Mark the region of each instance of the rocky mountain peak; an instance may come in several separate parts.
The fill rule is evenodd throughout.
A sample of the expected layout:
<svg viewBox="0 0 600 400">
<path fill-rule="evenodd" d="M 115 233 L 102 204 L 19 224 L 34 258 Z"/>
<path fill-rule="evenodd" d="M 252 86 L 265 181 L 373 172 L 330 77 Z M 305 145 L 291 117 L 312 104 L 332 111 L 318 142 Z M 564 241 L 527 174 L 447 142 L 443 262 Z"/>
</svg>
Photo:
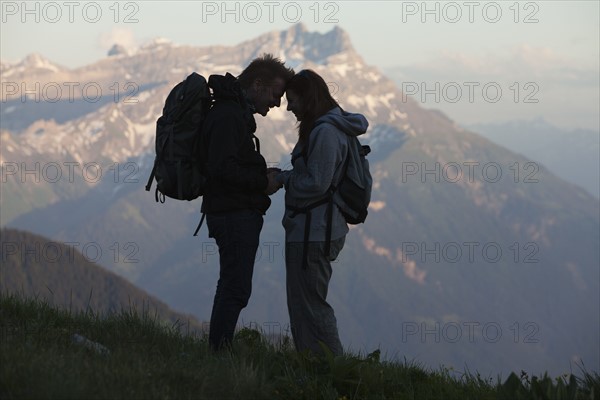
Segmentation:
<svg viewBox="0 0 600 400">
<path fill-rule="evenodd" d="M 27 69 L 31 68 L 32 69 L 45 69 L 53 71 L 58 71 L 60 68 L 38 53 L 31 53 L 26 56 L 20 63 L 20 67 Z"/>
<path fill-rule="evenodd" d="M 283 31 L 275 31 L 267 33 L 249 41 L 240 44 L 241 48 L 254 49 L 248 56 L 248 60 L 266 52 L 278 55 L 286 60 L 286 62 L 294 67 L 307 61 L 318 64 L 325 64 L 327 59 L 335 55 L 344 54 L 348 54 L 355 55 L 356 53 L 352 45 L 348 34 L 343 29 L 336 27 L 327 32 L 323 33 L 308 30 L 304 24 L 298 23 Z"/>
<path fill-rule="evenodd" d="M 351 43 L 350 38 L 346 31 L 336 26 L 331 30 L 324 33 L 308 31 L 305 25 L 300 23 L 295 25 L 286 31 L 282 32 L 285 42 L 292 44 L 292 48 L 297 48 L 302 50 L 302 55 L 309 60 L 313 62 L 319 63 L 331 56 L 342 53 L 355 53 L 354 49 Z"/>
<path fill-rule="evenodd" d="M 122 45 L 115 43 L 108 52 L 107 54 L 108 56 L 125 55 L 129 54 L 129 53 L 126 47 Z"/>
</svg>

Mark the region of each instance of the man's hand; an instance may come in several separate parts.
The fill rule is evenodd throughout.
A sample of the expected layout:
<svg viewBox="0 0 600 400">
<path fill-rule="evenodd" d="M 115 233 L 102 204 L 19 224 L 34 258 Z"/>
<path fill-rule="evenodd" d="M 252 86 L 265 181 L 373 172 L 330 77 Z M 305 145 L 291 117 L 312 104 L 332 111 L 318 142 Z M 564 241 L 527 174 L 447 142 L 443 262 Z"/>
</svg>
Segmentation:
<svg viewBox="0 0 600 400">
<path fill-rule="evenodd" d="M 280 170 L 275 168 L 270 168 L 268 173 L 267 174 L 268 181 L 268 185 L 266 189 L 265 188 L 265 193 L 270 196 L 271 195 L 277 192 L 283 185 L 280 183 L 275 179 Z"/>
</svg>

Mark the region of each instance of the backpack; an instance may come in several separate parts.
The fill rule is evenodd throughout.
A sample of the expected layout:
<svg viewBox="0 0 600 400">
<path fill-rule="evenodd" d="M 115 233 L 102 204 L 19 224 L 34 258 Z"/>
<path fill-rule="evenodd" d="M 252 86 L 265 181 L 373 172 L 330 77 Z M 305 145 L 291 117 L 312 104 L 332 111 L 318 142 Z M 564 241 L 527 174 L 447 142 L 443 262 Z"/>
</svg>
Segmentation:
<svg viewBox="0 0 600 400">
<path fill-rule="evenodd" d="M 205 189 L 206 181 L 204 174 L 204 164 L 201 154 L 201 140 L 202 124 L 211 106 L 211 95 L 205 78 L 193 71 L 184 81 L 177 84 L 170 92 L 165 102 L 162 115 L 157 119 L 155 149 L 156 155 L 152 171 L 145 189 L 150 192 L 152 181 L 156 178 L 155 200 L 164 204 L 166 196 L 174 199 L 191 201 L 203 195 Z M 196 235 L 204 218 L 204 214 L 195 234 Z"/>
<path fill-rule="evenodd" d="M 372 178 L 369 168 L 369 163 L 366 157 L 371 151 L 370 146 L 361 144 L 357 137 L 347 135 L 348 141 L 348 148 L 341 178 L 337 185 L 332 183 L 325 198 L 312 203 L 304 207 L 297 207 L 285 206 L 292 212 L 291 217 L 300 214 L 306 214 L 304 232 L 304 243 L 302 267 L 307 268 L 309 235 L 311 222 L 311 210 L 324 204 L 328 205 L 327 211 L 328 219 L 326 227 L 326 237 L 324 253 L 328 258 L 330 251 L 333 210 L 333 204 L 337 206 L 348 224 L 356 225 L 365 222 L 368 212 L 372 189 Z M 308 160 L 308 152 L 301 154 L 306 164 Z M 305 147 L 308 151 L 309 143 Z"/>
<path fill-rule="evenodd" d="M 344 172 L 340 181 L 337 186 L 332 187 L 333 191 L 334 203 L 336 199 L 335 193 L 337 193 L 341 202 L 336 202 L 347 223 L 356 225 L 365 222 L 368 212 L 368 207 L 370 202 L 372 189 L 372 178 L 369 168 L 369 163 L 366 157 L 371 151 L 370 146 L 361 144 L 357 137 L 348 137 L 349 145 L 344 168 Z"/>
</svg>

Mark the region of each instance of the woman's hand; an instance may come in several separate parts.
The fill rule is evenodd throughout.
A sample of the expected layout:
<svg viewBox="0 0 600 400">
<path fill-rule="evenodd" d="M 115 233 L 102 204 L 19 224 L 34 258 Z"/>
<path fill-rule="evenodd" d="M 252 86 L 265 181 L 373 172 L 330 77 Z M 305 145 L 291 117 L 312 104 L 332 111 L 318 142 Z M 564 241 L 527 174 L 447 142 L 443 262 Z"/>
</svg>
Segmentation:
<svg viewBox="0 0 600 400">
<path fill-rule="evenodd" d="M 282 171 L 278 168 L 268 168 L 267 179 L 268 177 L 268 185 L 266 189 L 265 188 L 265 193 L 270 196 L 271 195 L 277 192 L 283 185 L 276 180 L 276 176 Z"/>
</svg>

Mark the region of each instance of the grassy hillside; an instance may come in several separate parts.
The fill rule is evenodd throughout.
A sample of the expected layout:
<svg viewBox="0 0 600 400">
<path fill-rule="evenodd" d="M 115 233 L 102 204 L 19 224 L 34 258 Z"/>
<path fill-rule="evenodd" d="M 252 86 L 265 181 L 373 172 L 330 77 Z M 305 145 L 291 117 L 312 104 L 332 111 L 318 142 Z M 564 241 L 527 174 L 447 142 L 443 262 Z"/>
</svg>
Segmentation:
<svg viewBox="0 0 600 400">
<path fill-rule="evenodd" d="M 512 375 L 504 382 L 495 382 L 476 373 L 455 377 L 450 370 L 429 371 L 410 363 L 390 363 L 380 361 L 378 351 L 366 356 L 347 354 L 337 357 L 330 355 L 319 357 L 296 353 L 285 338 L 276 346 L 269 345 L 259 332 L 245 329 L 237 333 L 232 350 L 216 354 L 210 351 L 205 338 L 180 334 L 177 327 L 162 324 L 148 313 L 138 313 L 134 308 L 101 317 L 90 311 L 75 313 L 53 308 L 46 303 L 11 295 L 0 295 L 0 324 L 2 336 L 0 343 L 0 396 L 4 399 L 37 398 L 99 398 L 254 399 L 535 399 L 595 399 L 600 389 L 600 376 L 584 373 L 582 379 L 571 375 L 554 379 Z"/>
</svg>

